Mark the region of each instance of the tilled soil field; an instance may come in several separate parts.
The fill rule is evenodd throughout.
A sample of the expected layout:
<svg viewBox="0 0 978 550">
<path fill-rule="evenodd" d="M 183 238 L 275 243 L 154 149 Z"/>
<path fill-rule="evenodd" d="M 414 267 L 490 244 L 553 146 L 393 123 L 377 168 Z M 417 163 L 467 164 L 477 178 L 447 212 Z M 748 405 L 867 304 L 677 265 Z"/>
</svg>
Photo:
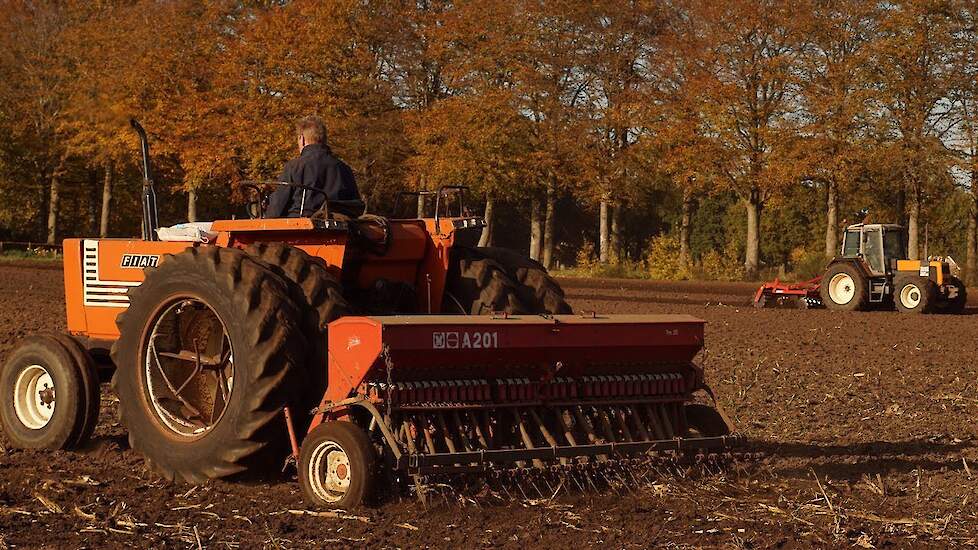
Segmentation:
<svg viewBox="0 0 978 550">
<path fill-rule="evenodd" d="M 738 283 L 667 283 L 606 280 L 564 280 L 563 285 L 575 309 L 608 313 L 688 313 L 707 320 L 707 378 L 749 442 L 744 454 L 722 468 L 678 467 L 631 489 L 613 488 L 590 494 L 561 491 L 552 499 L 514 498 L 505 502 L 451 498 L 434 499 L 425 510 L 413 497 L 395 498 L 353 514 L 319 515 L 305 511 L 290 470 L 275 482 L 256 484 L 215 483 L 198 487 L 168 484 L 144 469 L 140 457 L 127 448 L 124 430 L 117 424 L 114 398 L 105 390 L 101 420 L 94 443 L 80 453 L 55 453 L 0 449 L 0 548 L 83 547 L 303 548 L 339 544 L 360 547 L 670 547 L 795 548 L 822 547 L 973 547 L 978 539 L 978 425 L 978 316 L 910 316 L 887 312 L 841 314 L 825 311 L 755 310 L 747 305 L 755 285 Z M 65 328 L 60 268 L 4 264 L 0 266 L 0 358 L 4 358 L 21 337 L 39 331 Z"/>
</svg>

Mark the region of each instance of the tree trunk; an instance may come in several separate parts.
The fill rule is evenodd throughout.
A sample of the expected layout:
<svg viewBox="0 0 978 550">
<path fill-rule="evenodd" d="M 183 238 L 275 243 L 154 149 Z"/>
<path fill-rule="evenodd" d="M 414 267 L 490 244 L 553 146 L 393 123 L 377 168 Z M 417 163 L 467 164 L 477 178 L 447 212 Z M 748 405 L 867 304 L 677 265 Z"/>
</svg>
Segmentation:
<svg viewBox="0 0 978 550">
<path fill-rule="evenodd" d="M 978 267 L 978 238 L 976 238 L 976 231 L 978 231 L 978 199 L 973 195 L 969 211 L 966 238 L 966 254 L 965 277 L 966 284 L 969 286 L 975 285 L 978 278 L 976 271 Z"/>
<path fill-rule="evenodd" d="M 609 228 L 608 218 L 609 210 L 609 205 L 608 201 L 603 199 L 600 203 L 599 216 L 599 261 L 604 264 L 608 262 Z"/>
<path fill-rule="evenodd" d="M 478 245 L 480 247 L 492 246 L 493 217 L 494 211 L 494 199 L 487 197 L 485 207 L 484 215 L 485 225 L 482 230 Z"/>
<path fill-rule="evenodd" d="M 907 226 L 908 221 L 907 216 L 907 208 L 906 193 L 905 189 L 902 188 L 898 190 L 896 201 L 896 207 L 897 223 L 903 226 Z"/>
<path fill-rule="evenodd" d="M 609 241 L 609 261 L 613 264 L 619 264 L 621 257 L 621 236 L 620 225 L 621 209 L 620 205 L 616 204 L 611 208 L 611 229 Z"/>
<path fill-rule="evenodd" d="M 830 178 L 827 184 L 827 215 L 825 237 L 825 257 L 828 261 L 834 258 L 838 251 L 839 242 L 838 237 L 838 208 L 837 185 L 834 178 Z"/>
<path fill-rule="evenodd" d="M 534 260 L 540 260 L 542 239 L 542 226 L 540 201 L 534 197 L 531 201 L 530 226 L 530 244 L 529 257 Z"/>
<path fill-rule="evenodd" d="M 85 232 L 89 235 L 95 235 L 98 228 L 98 209 L 99 195 L 98 172 L 93 169 L 89 169 L 89 184 L 88 188 L 89 194 L 87 204 L 87 222 Z"/>
<path fill-rule="evenodd" d="M 680 247 L 679 260 L 682 267 L 688 269 L 691 263 L 690 258 L 690 231 L 693 199 L 689 193 L 684 193 L 682 205 L 682 211 L 680 229 Z"/>
<path fill-rule="evenodd" d="M 104 238 L 108 236 L 109 232 L 109 221 L 112 192 L 112 169 L 110 165 L 106 164 L 105 169 L 102 193 L 101 216 L 99 233 L 100 237 Z"/>
<path fill-rule="evenodd" d="M 907 227 L 908 235 L 908 259 L 915 260 L 919 259 L 919 225 L 920 203 L 919 195 L 916 191 L 912 191 L 909 200 L 907 216 L 908 215 Z"/>
<path fill-rule="evenodd" d="M 196 189 L 191 189 L 188 193 L 188 208 L 187 217 L 189 222 L 197 222 L 197 201 L 198 197 Z"/>
<path fill-rule="evenodd" d="M 425 174 L 421 174 L 419 182 L 417 201 L 416 217 L 420 219 L 425 217 L 425 197 L 422 193 L 427 189 L 427 178 Z"/>
<path fill-rule="evenodd" d="M 745 276 L 749 281 L 754 279 L 758 276 L 759 262 L 761 201 L 759 195 L 759 191 L 755 189 L 751 191 L 750 195 L 747 201 L 747 227 L 745 261 Z"/>
<path fill-rule="evenodd" d="M 58 233 L 57 220 L 59 207 L 60 191 L 61 184 L 60 180 L 61 176 L 60 166 L 53 174 L 50 181 L 49 204 L 47 226 L 47 244 L 56 244 Z"/>
<path fill-rule="evenodd" d="M 543 240 L 542 263 L 547 270 L 551 269 L 553 265 L 553 254 L 555 246 L 554 237 L 555 214 L 556 200 L 556 193 L 553 184 L 548 187 L 546 197 L 546 208 Z"/>
</svg>

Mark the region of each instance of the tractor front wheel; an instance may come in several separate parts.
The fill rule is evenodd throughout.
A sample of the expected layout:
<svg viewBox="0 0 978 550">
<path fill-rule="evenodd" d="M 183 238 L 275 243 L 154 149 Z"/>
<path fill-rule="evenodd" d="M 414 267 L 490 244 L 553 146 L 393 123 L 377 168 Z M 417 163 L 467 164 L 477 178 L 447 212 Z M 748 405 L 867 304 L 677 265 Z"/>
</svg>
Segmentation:
<svg viewBox="0 0 978 550">
<path fill-rule="evenodd" d="M 938 291 L 937 286 L 929 279 L 913 275 L 900 274 L 894 277 L 894 302 L 897 310 L 903 313 L 919 314 L 932 312 L 936 306 Z"/>
<path fill-rule="evenodd" d="M 854 265 L 849 263 L 838 263 L 829 267 L 822 279 L 820 290 L 822 302 L 828 309 L 847 311 L 860 311 L 866 309 L 869 301 L 869 294 L 868 281 L 861 271 Z"/>
<path fill-rule="evenodd" d="M 97 376 L 90 361 L 86 361 L 59 336 L 39 335 L 27 338 L 15 350 L 0 372 L 0 395 L 5 396 L 0 405 L 0 420 L 4 432 L 13 445 L 20 448 L 42 449 L 72 449 L 82 446 L 87 440 L 97 419 L 98 403 L 92 401 L 98 392 Z"/>
</svg>

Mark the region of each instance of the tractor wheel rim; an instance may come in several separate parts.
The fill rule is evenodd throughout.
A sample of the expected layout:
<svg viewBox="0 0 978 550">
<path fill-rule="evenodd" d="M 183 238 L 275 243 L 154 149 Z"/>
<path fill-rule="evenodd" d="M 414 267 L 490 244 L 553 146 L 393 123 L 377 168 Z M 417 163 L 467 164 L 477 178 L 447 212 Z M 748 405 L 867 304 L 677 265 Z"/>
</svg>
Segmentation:
<svg viewBox="0 0 978 550">
<path fill-rule="evenodd" d="M 851 276 L 845 273 L 839 273 L 832 277 L 829 284 L 829 295 L 833 302 L 840 305 L 848 304 L 854 298 L 856 291 L 854 281 Z"/>
<path fill-rule="evenodd" d="M 902 305 L 908 309 L 914 309 L 921 303 L 921 292 L 917 285 L 911 283 L 906 285 L 901 289 L 900 298 Z"/>
<path fill-rule="evenodd" d="M 48 425 L 55 411 L 55 388 L 53 379 L 45 367 L 37 364 L 31 364 L 18 375 L 14 385 L 14 407 L 17 418 L 26 427 L 33 430 L 39 430 Z"/>
<path fill-rule="evenodd" d="M 352 471 L 349 457 L 339 444 L 333 441 L 324 441 L 314 449 L 309 465 L 312 491 L 325 502 L 334 503 L 340 501 L 349 489 Z"/>
<path fill-rule="evenodd" d="M 196 439 L 206 434 L 220 422 L 228 408 L 234 388 L 234 355 L 229 334 L 224 322 L 208 304 L 199 298 L 182 297 L 161 308 L 162 313 L 155 317 L 144 350 L 145 362 L 143 376 L 145 392 L 152 411 L 162 427 L 179 436 Z"/>
</svg>

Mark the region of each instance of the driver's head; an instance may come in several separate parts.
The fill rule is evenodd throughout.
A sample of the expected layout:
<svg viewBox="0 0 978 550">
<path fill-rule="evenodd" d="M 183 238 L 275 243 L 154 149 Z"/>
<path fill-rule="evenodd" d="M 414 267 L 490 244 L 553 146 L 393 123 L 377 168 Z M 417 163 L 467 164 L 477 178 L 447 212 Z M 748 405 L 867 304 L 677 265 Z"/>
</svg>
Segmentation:
<svg viewBox="0 0 978 550">
<path fill-rule="evenodd" d="M 314 115 L 310 115 L 299 120 L 296 125 L 298 147 L 300 151 L 307 145 L 317 143 L 325 145 L 327 141 L 327 131 L 324 121 L 319 117 Z"/>
</svg>

